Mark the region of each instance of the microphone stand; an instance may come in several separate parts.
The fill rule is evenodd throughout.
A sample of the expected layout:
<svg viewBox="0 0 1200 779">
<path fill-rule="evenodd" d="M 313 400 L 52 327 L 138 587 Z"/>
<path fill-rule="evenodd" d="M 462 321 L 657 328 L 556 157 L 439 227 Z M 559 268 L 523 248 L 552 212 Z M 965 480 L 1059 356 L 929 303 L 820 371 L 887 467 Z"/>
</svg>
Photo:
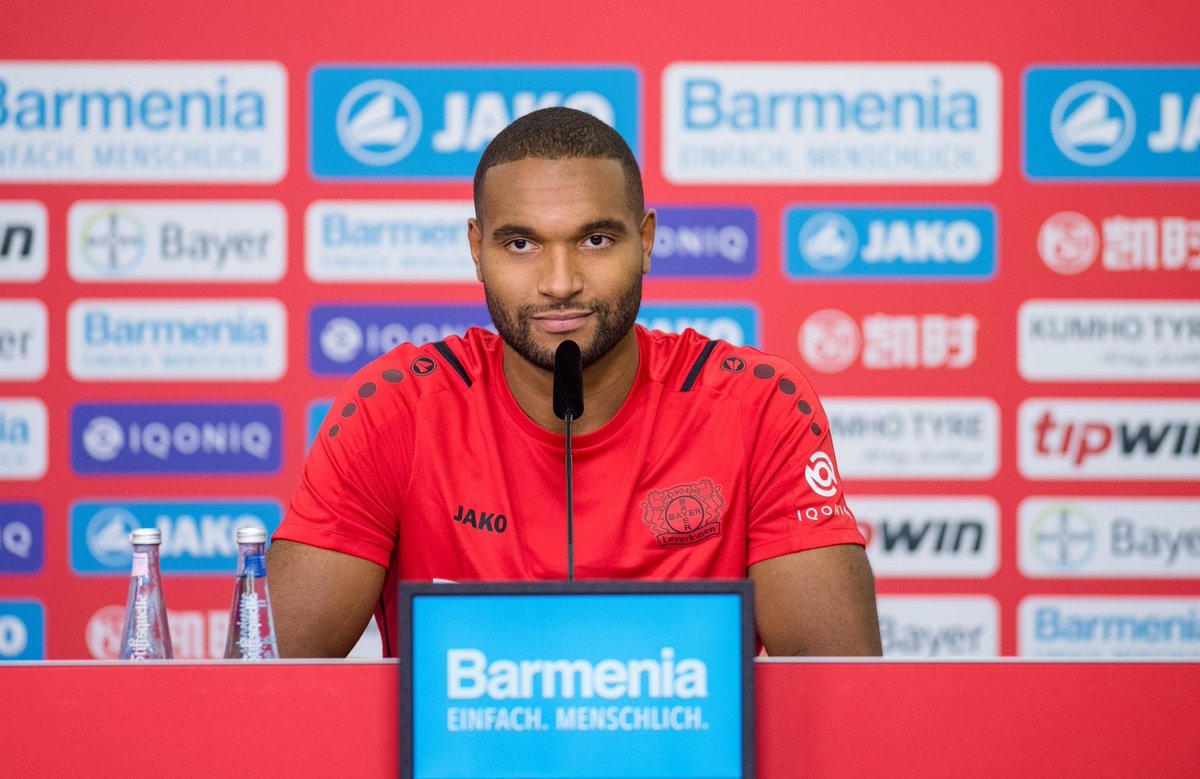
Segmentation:
<svg viewBox="0 0 1200 779">
<path fill-rule="evenodd" d="M 565 429 L 565 439 L 566 453 L 565 457 L 566 479 L 566 515 L 568 566 L 568 581 L 573 582 L 575 578 L 574 567 L 573 528 L 573 471 L 572 448 L 572 434 L 571 430 L 573 415 L 568 409 L 564 415 Z"/>
</svg>

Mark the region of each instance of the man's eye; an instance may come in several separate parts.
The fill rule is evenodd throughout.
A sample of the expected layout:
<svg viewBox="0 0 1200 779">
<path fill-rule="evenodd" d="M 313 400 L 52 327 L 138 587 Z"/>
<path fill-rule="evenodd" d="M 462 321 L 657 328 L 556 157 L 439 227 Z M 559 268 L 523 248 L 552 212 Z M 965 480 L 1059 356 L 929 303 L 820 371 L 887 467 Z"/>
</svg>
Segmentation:
<svg viewBox="0 0 1200 779">
<path fill-rule="evenodd" d="M 528 239 L 518 238 L 509 242 L 508 247 L 513 250 L 519 252 L 525 252 L 532 249 L 532 244 Z"/>
<path fill-rule="evenodd" d="M 609 246 L 612 244 L 612 239 L 607 236 L 601 235 L 591 235 L 584 241 L 589 247 L 601 248 Z"/>
</svg>

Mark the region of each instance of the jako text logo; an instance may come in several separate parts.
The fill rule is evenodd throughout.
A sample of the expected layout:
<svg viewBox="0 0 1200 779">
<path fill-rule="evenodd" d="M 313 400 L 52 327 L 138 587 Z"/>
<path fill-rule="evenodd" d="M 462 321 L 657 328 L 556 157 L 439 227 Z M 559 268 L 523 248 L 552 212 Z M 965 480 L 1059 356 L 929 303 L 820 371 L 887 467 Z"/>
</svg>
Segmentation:
<svg viewBox="0 0 1200 779">
<path fill-rule="evenodd" d="M 1025 72 L 1025 171 L 1033 179 L 1200 180 L 1200 68 L 1145 67 L 1091 68 L 1036 67 Z"/>
<path fill-rule="evenodd" d="M 637 72 L 628 68 L 480 68 L 458 67 L 432 68 L 364 68 L 327 66 L 315 68 L 311 76 L 312 172 L 319 178 L 471 178 L 484 146 L 514 119 L 541 108 L 566 105 L 596 116 L 619 131 L 636 153 L 639 148 L 639 80 Z"/>
</svg>

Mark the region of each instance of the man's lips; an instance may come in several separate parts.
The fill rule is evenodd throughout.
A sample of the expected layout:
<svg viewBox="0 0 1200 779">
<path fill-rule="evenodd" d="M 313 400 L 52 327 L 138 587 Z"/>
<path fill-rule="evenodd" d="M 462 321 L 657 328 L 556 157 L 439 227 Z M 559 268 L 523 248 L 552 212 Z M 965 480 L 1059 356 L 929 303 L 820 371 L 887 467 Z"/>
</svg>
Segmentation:
<svg viewBox="0 0 1200 779">
<path fill-rule="evenodd" d="M 565 311 L 563 312 L 552 312 L 532 317 L 538 327 L 546 332 L 553 333 L 569 332 L 582 326 L 587 317 L 592 313 L 588 311 Z"/>
</svg>

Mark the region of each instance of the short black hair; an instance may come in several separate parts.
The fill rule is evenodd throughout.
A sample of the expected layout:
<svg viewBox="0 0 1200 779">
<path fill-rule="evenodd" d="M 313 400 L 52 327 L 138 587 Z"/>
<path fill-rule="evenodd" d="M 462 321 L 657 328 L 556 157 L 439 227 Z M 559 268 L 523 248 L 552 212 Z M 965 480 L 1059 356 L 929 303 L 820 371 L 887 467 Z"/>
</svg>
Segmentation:
<svg viewBox="0 0 1200 779">
<path fill-rule="evenodd" d="M 498 134 L 485 148 L 474 174 L 473 193 L 477 219 L 482 217 L 482 198 L 483 180 L 487 170 L 496 165 L 530 158 L 547 159 L 616 159 L 621 165 L 625 174 L 627 196 L 635 217 L 640 218 L 644 211 L 644 193 L 639 165 L 629 146 L 618 132 L 598 118 L 579 110 L 563 107 L 550 107 L 535 111 L 518 118 Z"/>
</svg>

